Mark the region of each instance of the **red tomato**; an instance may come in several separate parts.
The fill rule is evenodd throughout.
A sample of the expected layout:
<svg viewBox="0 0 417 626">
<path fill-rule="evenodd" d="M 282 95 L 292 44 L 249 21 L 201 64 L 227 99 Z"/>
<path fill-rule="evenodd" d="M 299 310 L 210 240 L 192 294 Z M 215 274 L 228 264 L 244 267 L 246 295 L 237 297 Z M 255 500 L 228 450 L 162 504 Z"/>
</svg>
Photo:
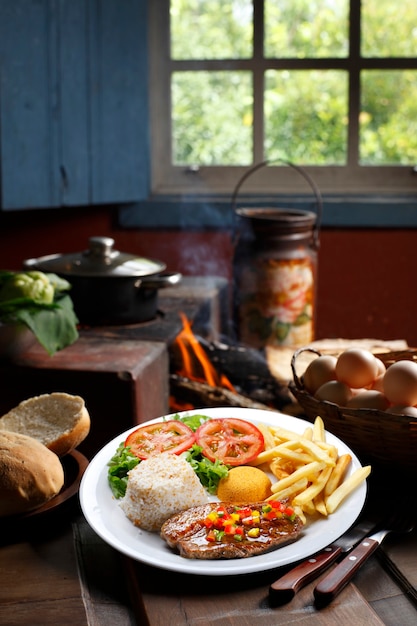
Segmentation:
<svg viewBox="0 0 417 626">
<path fill-rule="evenodd" d="M 175 454 L 180 454 L 192 446 L 195 441 L 195 433 L 185 424 L 176 420 L 169 420 L 167 421 L 144 425 L 131 433 L 127 438 L 125 442 L 125 446 L 130 446 L 133 454 L 141 459 L 145 459 L 154 454 L 166 451 Z"/>
<path fill-rule="evenodd" d="M 234 466 L 243 465 L 252 461 L 264 448 L 264 438 L 260 430 L 254 425 L 244 420 L 233 418 L 222 418 L 205 421 L 196 431 L 196 442 L 202 449 L 202 454 L 210 460 L 214 462 L 217 458 L 227 465 Z"/>
</svg>

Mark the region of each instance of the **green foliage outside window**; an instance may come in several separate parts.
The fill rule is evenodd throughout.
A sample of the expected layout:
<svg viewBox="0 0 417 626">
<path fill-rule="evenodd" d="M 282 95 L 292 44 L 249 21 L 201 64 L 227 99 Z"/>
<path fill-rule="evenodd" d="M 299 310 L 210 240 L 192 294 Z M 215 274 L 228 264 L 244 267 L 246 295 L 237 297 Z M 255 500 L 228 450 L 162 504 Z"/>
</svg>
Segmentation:
<svg viewBox="0 0 417 626">
<path fill-rule="evenodd" d="M 348 159 L 349 117 L 349 66 L 335 66 L 336 61 L 349 59 L 349 0 L 265 0 L 265 27 L 263 53 L 263 92 L 264 157 L 271 160 L 285 158 L 308 165 L 344 165 Z M 248 0 L 171 0 L 171 55 L 174 61 L 215 61 L 224 60 L 222 67 L 214 66 L 173 70 L 171 83 L 173 156 L 174 165 L 251 165 L 253 152 L 253 108 L 255 103 L 252 70 L 243 63 L 252 57 L 252 2 Z M 414 165 L 417 161 L 417 67 L 392 67 L 362 68 L 358 82 L 358 163 L 368 165 Z M 365 59 L 417 58 L 417 3 L 413 0 L 362 0 L 362 24 L 359 49 Z M 328 66 L 305 68 L 268 66 L 268 61 L 274 59 L 322 59 Z M 243 61 L 241 66 L 227 67 L 230 59 Z"/>
</svg>

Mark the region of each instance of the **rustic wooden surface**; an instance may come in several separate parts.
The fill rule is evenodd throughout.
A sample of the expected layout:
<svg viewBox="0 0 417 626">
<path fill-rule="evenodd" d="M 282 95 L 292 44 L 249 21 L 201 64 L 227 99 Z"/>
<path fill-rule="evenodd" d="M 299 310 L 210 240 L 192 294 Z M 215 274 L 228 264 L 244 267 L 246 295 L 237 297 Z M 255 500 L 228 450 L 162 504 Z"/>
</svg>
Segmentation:
<svg viewBox="0 0 417 626">
<path fill-rule="evenodd" d="M 282 607 L 271 607 L 268 597 L 268 587 L 277 575 L 276 571 L 244 576 L 224 577 L 187 576 L 144 565 L 119 554 L 100 539 L 88 525 L 79 510 L 76 497 L 58 510 L 24 525 L 3 523 L 0 551 L 0 623 L 10 626 L 61 624 L 104 626 L 116 625 L 164 626 L 168 623 L 172 626 L 233 626 L 283 624 L 307 624 L 313 626 L 364 624 L 368 625 L 409 626 L 417 624 L 417 608 L 385 570 L 379 558 L 374 555 L 332 605 L 321 610 L 315 609 L 312 592 L 315 583 L 311 583 L 300 592 L 292 602 Z M 417 532 L 405 537 L 390 537 L 384 548 L 414 587 L 417 583 Z"/>
</svg>

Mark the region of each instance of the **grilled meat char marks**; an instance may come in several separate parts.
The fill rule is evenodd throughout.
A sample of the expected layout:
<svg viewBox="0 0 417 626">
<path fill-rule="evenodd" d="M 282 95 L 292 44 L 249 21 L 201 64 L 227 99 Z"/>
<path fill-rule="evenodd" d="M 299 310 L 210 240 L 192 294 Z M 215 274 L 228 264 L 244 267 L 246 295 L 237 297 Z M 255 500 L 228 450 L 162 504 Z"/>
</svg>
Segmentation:
<svg viewBox="0 0 417 626">
<path fill-rule="evenodd" d="M 217 510 L 220 504 L 225 507 L 228 513 L 232 513 L 236 510 L 236 506 L 249 508 L 261 512 L 265 502 L 251 503 L 245 503 L 237 505 L 228 503 L 211 502 L 200 506 L 194 507 L 174 515 L 163 524 L 161 531 L 161 536 L 168 544 L 172 548 L 178 551 L 182 557 L 193 559 L 221 559 L 244 558 L 261 554 L 275 549 L 284 544 L 295 541 L 301 532 L 303 525 L 301 519 L 297 516 L 292 520 L 285 516 L 278 519 L 270 520 L 261 518 L 259 525 L 259 537 L 249 538 L 246 533 L 244 540 L 237 541 L 231 537 L 224 536 L 221 541 L 211 542 L 207 540 L 208 531 L 205 524 L 206 517 L 213 511 Z"/>
</svg>

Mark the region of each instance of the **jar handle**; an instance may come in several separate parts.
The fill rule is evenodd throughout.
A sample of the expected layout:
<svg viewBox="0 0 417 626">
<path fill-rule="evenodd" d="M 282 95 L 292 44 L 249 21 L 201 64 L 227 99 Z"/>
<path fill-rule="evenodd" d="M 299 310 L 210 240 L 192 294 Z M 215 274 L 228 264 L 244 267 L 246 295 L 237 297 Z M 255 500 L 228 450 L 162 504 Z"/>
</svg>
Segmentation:
<svg viewBox="0 0 417 626">
<path fill-rule="evenodd" d="M 313 237 L 313 245 L 317 250 L 319 246 L 319 234 L 321 226 L 323 209 L 323 200 L 319 189 L 312 177 L 301 167 L 289 161 L 282 160 L 281 162 L 293 168 L 308 182 L 314 193 L 316 201 L 316 209 L 317 217 Z M 237 183 L 232 195 L 231 202 L 233 213 L 235 216 L 236 210 L 238 192 L 245 181 L 255 172 L 270 163 L 267 159 L 253 166 L 246 171 Z"/>
</svg>

